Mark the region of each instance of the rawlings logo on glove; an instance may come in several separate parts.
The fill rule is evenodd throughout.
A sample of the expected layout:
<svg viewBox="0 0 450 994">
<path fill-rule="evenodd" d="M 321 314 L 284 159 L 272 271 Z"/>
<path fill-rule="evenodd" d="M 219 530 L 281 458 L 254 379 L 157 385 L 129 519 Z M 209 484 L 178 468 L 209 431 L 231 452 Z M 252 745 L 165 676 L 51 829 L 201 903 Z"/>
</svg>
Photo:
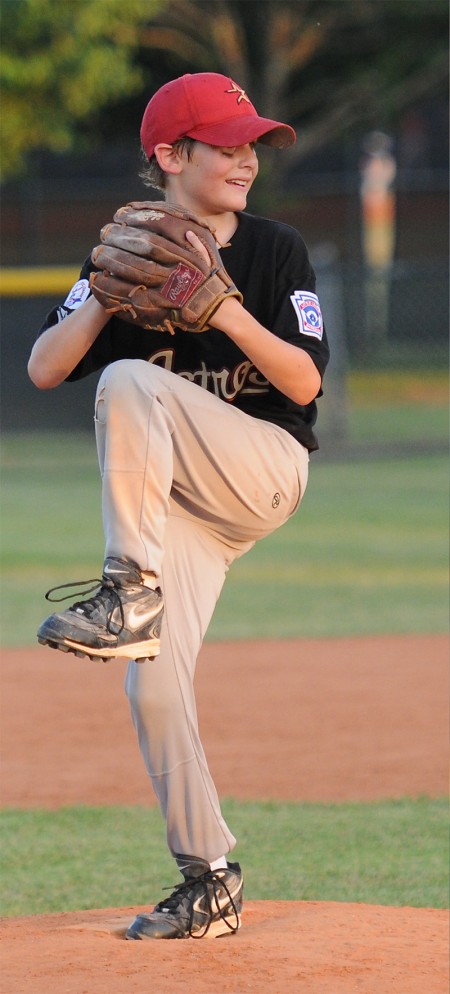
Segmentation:
<svg viewBox="0 0 450 994">
<path fill-rule="evenodd" d="M 212 230 L 205 221 L 180 207 L 162 202 L 132 202 L 116 212 L 112 223 L 105 226 L 101 232 L 101 244 L 94 248 L 90 258 L 99 271 L 91 274 L 90 286 L 94 296 L 110 314 L 117 314 L 121 319 L 147 328 L 174 333 L 176 327 L 189 332 L 202 332 L 208 328 L 208 320 L 226 297 L 235 296 L 242 302 L 242 297 L 223 266 Z M 193 231 L 207 250 L 210 263 L 186 240 L 186 231 Z"/>
<path fill-rule="evenodd" d="M 180 263 L 170 276 L 166 284 L 162 287 L 161 292 L 170 301 L 177 306 L 180 307 L 185 303 L 202 280 L 202 274 L 186 264 Z"/>
</svg>

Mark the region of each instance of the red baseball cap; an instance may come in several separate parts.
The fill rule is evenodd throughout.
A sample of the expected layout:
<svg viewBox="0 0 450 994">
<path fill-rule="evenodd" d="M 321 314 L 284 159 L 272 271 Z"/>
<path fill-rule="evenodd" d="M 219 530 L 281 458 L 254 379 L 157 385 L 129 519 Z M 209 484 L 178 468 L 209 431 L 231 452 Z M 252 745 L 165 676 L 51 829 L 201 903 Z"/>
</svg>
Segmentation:
<svg viewBox="0 0 450 994">
<path fill-rule="evenodd" d="M 152 156 L 156 145 L 160 143 L 171 144 L 184 137 L 189 137 L 208 144 L 226 147 L 238 146 L 257 141 L 279 148 L 290 147 L 296 140 L 296 134 L 293 128 L 286 124 L 260 117 L 244 90 L 228 77 L 220 74 L 208 73 L 186 74 L 163 85 L 150 100 L 144 113 L 140 132 L 142 145 L 148 157 Z"/>
</svg>

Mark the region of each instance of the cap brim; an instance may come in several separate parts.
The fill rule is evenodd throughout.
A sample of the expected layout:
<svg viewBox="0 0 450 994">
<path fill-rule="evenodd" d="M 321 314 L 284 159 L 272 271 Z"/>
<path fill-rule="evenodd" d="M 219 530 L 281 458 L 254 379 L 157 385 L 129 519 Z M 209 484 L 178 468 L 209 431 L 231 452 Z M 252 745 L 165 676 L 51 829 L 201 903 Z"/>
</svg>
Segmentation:
<svg viewBox="0 0 450 994">
<path fill-rule="evenodd" d="M 273 147 L 284 148 L 292 146 L 296 140 L 296 133 L 292 127 L 278 122 L 256 116 L 246 117 L 242 116 L 219 123 L 208 125 L 190 130 L 188 137 L 208 144 L 225 147 L 234 147 L 257 141 Z"/>
</svg>

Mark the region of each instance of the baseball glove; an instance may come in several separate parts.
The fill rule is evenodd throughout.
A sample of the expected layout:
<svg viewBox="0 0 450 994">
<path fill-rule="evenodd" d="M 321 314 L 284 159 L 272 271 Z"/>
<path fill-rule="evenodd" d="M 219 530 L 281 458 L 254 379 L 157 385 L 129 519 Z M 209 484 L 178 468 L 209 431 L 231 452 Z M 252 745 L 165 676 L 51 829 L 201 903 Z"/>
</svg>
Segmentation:
<svg viewBox="0 0 450 994">
<path fill-rule="evenodd" d="M 209 319 L 225 298 L 235 295 L 242 303 L 242 297 L 223 266 L 212 230 L 206 222 L 181 207 L 163 202 L 132 202 L 116 211 L 112 222 L 100 230 L 101 244 L 95 247 L 90 257 L 99 271 L 91 274 L 90 285 L 92 293 L 109 314 L 117 314 L 121 319 L 147 328 L 174 333 L 176 327 L 191 332 L 201 332 L 207 329 Z M 209 265 L 185 238 L 188 230 L 193 231 L 207 249 L 210 260 Z"/>
</svg>

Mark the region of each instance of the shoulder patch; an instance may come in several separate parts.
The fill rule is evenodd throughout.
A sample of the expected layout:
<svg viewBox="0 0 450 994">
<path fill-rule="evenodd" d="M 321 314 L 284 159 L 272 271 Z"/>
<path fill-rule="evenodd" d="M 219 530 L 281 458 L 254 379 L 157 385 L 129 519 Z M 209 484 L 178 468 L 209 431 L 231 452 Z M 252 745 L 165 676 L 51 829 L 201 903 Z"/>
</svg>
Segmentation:
<svg viewBox="0 0 450 994">
<path fill-rule="evenodd" d="M 323 320 L 319 300 L 316 294 L 297 290 L 289 297 L 292 303 L 298 319 L 300 332 L 304 334 L 321 340 L 323 335 Z"/>
<path fill-rule="evenodd" d="M 80 279 L 73 286 L 65 301 L 63 306 L 68 308 L 69 310 L 73 310 L 77 308 L 86 300 L 90 293 L 89 281 L 86 279 Z"/>
</svg>

